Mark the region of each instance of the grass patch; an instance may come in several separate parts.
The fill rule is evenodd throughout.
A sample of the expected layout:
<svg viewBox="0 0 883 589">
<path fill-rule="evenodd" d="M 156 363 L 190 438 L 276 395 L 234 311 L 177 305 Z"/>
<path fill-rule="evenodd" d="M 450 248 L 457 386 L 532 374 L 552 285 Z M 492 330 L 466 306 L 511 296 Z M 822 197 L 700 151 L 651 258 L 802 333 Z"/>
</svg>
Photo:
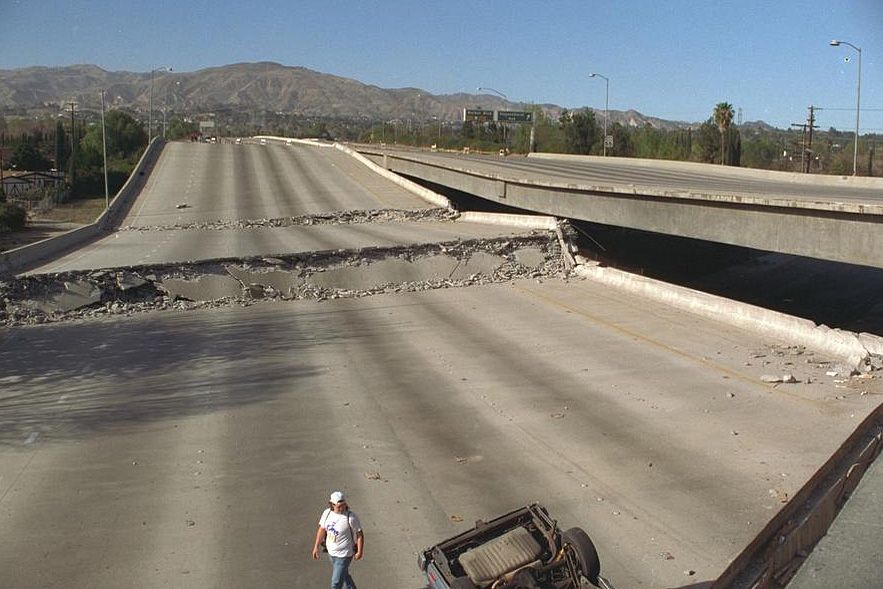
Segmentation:
<svg viewBox="0 0 883 589">
<path fill-rule="evenodd" d="M 60 204 L 51 210 L 34 215 L 36 219 L 83 224 L 88 224 L 94 222 L 97 218 L 105 209 L 105 198 L 98 198 L 78 199 L 65 203 Z"/>
</svg>

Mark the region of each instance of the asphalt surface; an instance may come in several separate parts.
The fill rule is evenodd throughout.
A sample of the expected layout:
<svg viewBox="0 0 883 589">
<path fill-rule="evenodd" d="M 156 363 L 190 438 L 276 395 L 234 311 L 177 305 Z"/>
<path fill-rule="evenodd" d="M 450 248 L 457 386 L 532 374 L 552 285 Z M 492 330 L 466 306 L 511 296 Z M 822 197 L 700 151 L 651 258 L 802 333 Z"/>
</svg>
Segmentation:
<svg viewBox="0 0 883 589">
<path fill-rule="evenodd" d="M 252 306 L 148 313 L 132 316 L 0 330 L 0 587 L 108 588 L 113 587 L 305 587 L 327 585 L 331 567 L 308 557 L 317 521 L 330 490 L 343 487 L 366 528 L 366 558 L 352 567 L 360 588 L 422 588 L 415 552 L 490 517 L 539 499 L 565 527 L 582 526 L 595 539 L 605 574 L 618 587 L 704 587 L 717 576 L 876 404 L 877 398 L 826 375 L 829 359 L 579 280 L 556 279 L 348 299 L 257 303 Z M 211 149 L 233 154 L 216 165 L 238 170 L 241 159 L 286 159 L 288 146 L 171 145 L 133 210 L 130 224 L 170 225 L 182 215 L 211 219 L 297 214 L 322 207 L 311 190 L 293 190 L 281 203 L 268 178 L 246 180 L 259 186 L 239 207 L 216 196 L 228 186 L 203 173 L 186 198 L 194 210 L 170 208 L 182 199 L 168 175 L 212 165 Z M 350 190 L 328 191 L 329 207 L 378 207 L 370 193 L 346 202 Z M 797 384 L 766 385 L 760 376 L 794 373 Z M 184 244 L 201 231 L 162 231 Z M 309 148 L 318 174 L 328 149 Z"/>
</svg>

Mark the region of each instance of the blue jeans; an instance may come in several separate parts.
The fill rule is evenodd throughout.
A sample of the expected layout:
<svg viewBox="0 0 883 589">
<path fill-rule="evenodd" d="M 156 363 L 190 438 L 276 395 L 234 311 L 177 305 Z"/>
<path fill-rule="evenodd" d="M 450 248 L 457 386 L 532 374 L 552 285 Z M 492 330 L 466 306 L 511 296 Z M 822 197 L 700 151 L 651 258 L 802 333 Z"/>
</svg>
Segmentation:
<svg viewBox="0 0 883 589">
<path fill-rule="evenodd" d="M 339 557 L 329 556 L 332 564 L 332 570 L 331 589 L 357 589 L 355 584 L 348 570 L 353 557 Z"/>
</svg>

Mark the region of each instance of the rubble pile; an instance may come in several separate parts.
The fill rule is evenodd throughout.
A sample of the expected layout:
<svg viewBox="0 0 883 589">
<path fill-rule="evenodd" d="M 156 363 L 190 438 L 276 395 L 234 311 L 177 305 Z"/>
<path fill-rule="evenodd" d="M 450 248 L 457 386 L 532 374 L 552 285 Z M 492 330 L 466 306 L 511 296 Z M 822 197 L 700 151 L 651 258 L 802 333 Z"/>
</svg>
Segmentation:
<svg viewBox="0 0 883 589">
<path fill-rule="evenodd" d="M 441 221 L 452 221 L 460 215 L 457 211 L 446 208 L 429 208 L 415 210 L 383 209 L 338 211 L 291 217 L 233 220 L 225 221 L 197 222 L 168 225 L 128 226 L 121 227 L 118 231 L 156 231 L 179 230 L 213 230 L 263 228 L 273 228 L 333 224 L 338 225 L 347 224 L 410 222 Z"/>
<path fill-rule="evenodd" d="M 536 231 L 522 236 L 391 247 L 380 247 L 210 261 L 34 275 L 6 279 L 0 283 L 0 323 L 11 326 L 86 319 L 111 315 L 129 315 L 153 310 L 188 309 L 252 304 L 261 300 L 324 300 L 505 282 L 517 279 L 560 276 L 567 272 L 559 241 L 554 232 Z"/>
</svg>

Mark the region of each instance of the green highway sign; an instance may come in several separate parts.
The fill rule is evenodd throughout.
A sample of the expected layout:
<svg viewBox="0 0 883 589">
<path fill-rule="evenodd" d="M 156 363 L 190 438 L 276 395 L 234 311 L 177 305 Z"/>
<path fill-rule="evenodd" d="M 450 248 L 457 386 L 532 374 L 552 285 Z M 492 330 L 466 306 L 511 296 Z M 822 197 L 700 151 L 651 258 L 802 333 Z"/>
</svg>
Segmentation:
<svg viewBox="0 0 883 589">
<path fill-rule="evenodd" d="M 532 112 L 524 111 L 505 111 L 501 110 L 497 112 L 497 121 L 502 122 L 532 122 Z"/>
<path fill-rule="evenodd" d="M 478 109 L 468 109 L 464 108 L 464 121 L 469 121 L 488 122 L 494 120 L 494 110 Z"/>
</svg>

